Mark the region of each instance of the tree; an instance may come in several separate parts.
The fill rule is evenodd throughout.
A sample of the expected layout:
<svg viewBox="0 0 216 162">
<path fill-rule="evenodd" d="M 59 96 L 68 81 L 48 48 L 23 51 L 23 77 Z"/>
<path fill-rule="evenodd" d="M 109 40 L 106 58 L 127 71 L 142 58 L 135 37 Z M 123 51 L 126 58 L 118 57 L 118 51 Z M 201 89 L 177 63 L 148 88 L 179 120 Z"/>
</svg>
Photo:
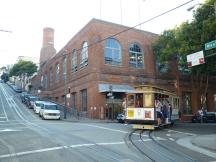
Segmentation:
<svg viewBox="0 0 216 162">
<path fill-rule="evenodd" d="M 3 80 L 5 82 L 9 81 L 9 78 L 7 73 L 3 73 L 1 76 L 1 80 Z"/>
<path fill-rule="evenodd" d="M 28 61 L 20 60 L 18 63 L 14 64 L 14 65 L 11 69 L 9 73 L 9 76 L 21 76 L 23 74 L 27 74 L 27 76 L 30 76 L 37 71 L 37 65 L 34 63 L 30 61 Z"/>
<path fill-rule="evenodd" d="M 183 22 L 180 26 L 170 30 L 164 31 L 162 34 L 153 46 L 153 51 L 156 58 L 159 62 L 164 63 L 171 60 L 175 59 L 178 65 L 180 71 L 186 71 L 184 70 L 190 71 L 192 84 L 192 88 L 196 88 L 199 94 L 199 100 L 201 97 L 201 106 L 205 105 L 205 97 L 207 92 L 208 86 L 209 75 L 214 75 L 216 70 L 216 61 L 215 56 L 205 58 L 206 63 L 201 65 L 190 68 L 187 67 L 187 63 L 186 56 L 195 52 L 202 50 L 204 50 L 205 56 L 216 52 L 215 48 L 214 50 L 205 51 L 204 44 L 216 39 L 216 12 L 214 8 L 214 4 L 215 0 L 208 0 L 205 4 L 201 5 L 195 12 L 194 10 L 193 19 L 191 22 Z"/>
</svg>

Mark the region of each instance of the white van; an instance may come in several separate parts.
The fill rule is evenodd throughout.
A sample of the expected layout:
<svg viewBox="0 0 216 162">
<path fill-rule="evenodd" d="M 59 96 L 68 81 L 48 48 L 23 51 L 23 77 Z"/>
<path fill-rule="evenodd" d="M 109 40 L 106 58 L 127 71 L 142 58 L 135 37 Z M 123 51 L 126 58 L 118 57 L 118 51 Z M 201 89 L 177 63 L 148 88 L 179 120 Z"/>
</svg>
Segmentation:
<svg viewBox="0 0 216 162">
<path fill-rule="evenodd" d="M 39 116 L 43 118 L 41 119 L 60 119 L 60 111 L 57 106 L 56 104 L 49 102 L 43 102 L 41 106 L 41 108 L 39 112 Z"/>
</svg>

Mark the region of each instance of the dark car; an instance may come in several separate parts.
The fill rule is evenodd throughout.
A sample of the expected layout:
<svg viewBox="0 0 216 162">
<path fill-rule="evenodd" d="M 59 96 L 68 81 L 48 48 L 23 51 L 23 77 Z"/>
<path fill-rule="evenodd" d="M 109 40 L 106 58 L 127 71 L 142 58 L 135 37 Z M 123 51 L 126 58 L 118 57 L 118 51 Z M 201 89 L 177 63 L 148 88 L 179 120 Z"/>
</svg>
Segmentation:
<svg viewBox="0 0 216 162">
<path fill-rule="evenodd" d="M 123 114 L 118 114 L 116 118 L 116 120 L 120 123 L 124 123 L 125 121 L 125 115 Z"/>
<path fill-rule="evenodd" d="M 29 108 L 33 108 L 33 106 L 34 102 L 39 100 L 39 98 L 35 96 L 27 96 L 26 104 Z"/>
<path fill-rule="evenodd" d="M 206 112 L 202 117 L 198 114 L 200 113 L 196 113 L 192 118 L 192 123 L 202 123 L 200 122 L 207 123 L 216 122 L 216 112 Z"/>
<path fill-rule="evenodd" d="M 212 122 L 216 122 L 216 112 L 206 112 L 205 116 L 206 122 L 211 123 Z"/>
<path fill-rule="evenodd" d="M 31 94 L 26 94 L 28 93 L 24 94 L 22 95 L 24 96 L 21 96 L 22 103 L 26 104 L 28 99 L 26 98 Z"/>
</svg>

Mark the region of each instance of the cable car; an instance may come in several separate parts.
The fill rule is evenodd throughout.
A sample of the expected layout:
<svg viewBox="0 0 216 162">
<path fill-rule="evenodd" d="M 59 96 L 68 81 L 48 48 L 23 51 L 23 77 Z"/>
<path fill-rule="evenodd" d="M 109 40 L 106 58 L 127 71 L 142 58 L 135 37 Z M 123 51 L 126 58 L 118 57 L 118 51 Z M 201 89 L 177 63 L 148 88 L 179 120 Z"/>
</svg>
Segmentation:
<svg viewBox="0 0 216 162">
<path fill-rule="evenodd" d="M 155 86 L 146 85 L 136 86 L 134 92 L 130 93 L 127 93 L 126 98 L 126 113 L 125 111 L 126 120 L 129 124 L 133 124 L 133 128 L 138 129 L 147 129 L 152 130 L 160 126 L 169 125 L 173 124 L 173 121 L 178 119 L 179 117 L 179 97 L 174 92 Z M 170 104 L 172 108 L 171 111 L 168 109 L 169 105 Z M 165 119 L 164 111 L 166 111 L 167 115 Z"/>
</svg>

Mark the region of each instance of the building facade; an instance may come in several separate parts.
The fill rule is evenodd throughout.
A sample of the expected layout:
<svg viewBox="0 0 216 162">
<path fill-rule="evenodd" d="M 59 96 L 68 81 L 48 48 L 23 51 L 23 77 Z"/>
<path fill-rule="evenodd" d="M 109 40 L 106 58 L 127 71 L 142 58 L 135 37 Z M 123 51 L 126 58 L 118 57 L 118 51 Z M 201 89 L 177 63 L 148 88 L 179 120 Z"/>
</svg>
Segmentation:
<svg viewBox="0 0 216 162">
<path fill-rule="evenodd" d="M 95 19 L 93 19 L 82 29 L 56 54 L 47 56 L 46 51 L 42 50 L 40 57 L 42 61 L 38 75 L 33 78 L 32 83 L 34 88 L 40 92 L 39 95 L 42 97 L 46 97 L 58 103 L 66 104 L 68 107 L 85 114 L 89 117 L 104 119 L 114 119 L 117 114 L 123 111 L 122 104 L 125 94 L 135 86 L 142 85 L 156 85 L 176 92 L 180 97 L 180 105 L 183 116 L 186 120 L 190 116 L 197 110 L 196 105 L 196 101 L 193 101 L 194 93 L 190 85 L 189 76 L 181 76 L 174 67 L 171 72 L 162 74 L 157 71 L 154 56 L 152 52 L 152 43 L 158 38 L 157 34 L 135 29 L 120 25 Z M 214 94 L 216 94 L 215 88 L 213 85 L 207 101 L 210 106 L 214 106 Z M 112 92 L 112 98 L 108 95 Z M 172 66 L 177 67 L 174 63 Z M 52 40 L 55 38 L 49 38 Z"/>
</svg>

